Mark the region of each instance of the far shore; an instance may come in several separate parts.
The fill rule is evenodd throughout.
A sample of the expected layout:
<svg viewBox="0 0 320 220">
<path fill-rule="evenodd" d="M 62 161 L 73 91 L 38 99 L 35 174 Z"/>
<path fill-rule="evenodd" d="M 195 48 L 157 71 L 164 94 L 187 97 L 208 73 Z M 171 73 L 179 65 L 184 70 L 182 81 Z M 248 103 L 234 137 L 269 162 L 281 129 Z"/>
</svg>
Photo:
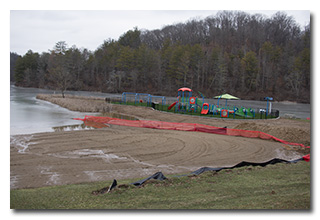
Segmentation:
<svg viewBox="0 0 320 220">
<path fill-rule="evenodd" d="M 312 104 L 309 102 L 304 102 L 289 100 L 275 100 L 272 102 L 277 103 L 288 103 L 295 104 L 293 103 L 300 104 Z M 52 90 L 53 94 L 54 95 L 62 97 L 62 93 L 61 92 L 56 90 Z M 83 90 L 80 92 L 88 92 L 99 93 L 103 94 L 104 92 L 92 90 Z M 71 92 L 75 92 L 72 90 L 67 90 L 65 93 L 66 96 L 74 96 L 67 93 Z M 45 88 L 29 87 L 24 87 L 18 86 L 16 87 L 26 88 L 43 89 Z M 254 99 L 244 99 L 242 100 L 253 101 L 260 101 L 262 100 Z M 113 96 L 114 94 L 115 96 L 117 95 L 121 96 L 121 93 L 112 93 Z M 10 82 L 10 85 L 17 86 L 13 83 L 15 82 Z M 105 92 L 107 93 L 105 94 L 112 94 L 111 93 L 109 93 Z M 210 99 L 212 98 L 208 97 L 206 97 Z"/>
</svg>

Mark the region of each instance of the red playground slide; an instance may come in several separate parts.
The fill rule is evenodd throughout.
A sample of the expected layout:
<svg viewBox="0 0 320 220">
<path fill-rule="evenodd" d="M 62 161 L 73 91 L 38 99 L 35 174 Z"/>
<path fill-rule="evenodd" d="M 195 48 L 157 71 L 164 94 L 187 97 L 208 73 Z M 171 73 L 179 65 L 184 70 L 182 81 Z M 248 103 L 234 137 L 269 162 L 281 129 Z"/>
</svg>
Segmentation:
<svg viewBox="0 0 320 220">
<path fill-rule="evenodd" d="M 176 105 L 178 101 L 177 101 L 173 103 L 168 107 L 168 111 L 169 110 L 174 106 Z"/>
<path fill-rule="evenodd" d="M 209 104 L 208 103 L 204 103 L 202 107 L 201 114 L 208 114 L 209 108 Z"/>
</svg>

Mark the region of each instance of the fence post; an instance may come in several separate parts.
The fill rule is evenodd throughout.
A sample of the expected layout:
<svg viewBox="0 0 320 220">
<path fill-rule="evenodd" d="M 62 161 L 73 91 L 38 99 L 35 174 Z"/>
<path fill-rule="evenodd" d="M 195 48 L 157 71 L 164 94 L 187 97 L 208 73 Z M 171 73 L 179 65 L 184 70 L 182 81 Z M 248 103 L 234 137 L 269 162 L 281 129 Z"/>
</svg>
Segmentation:
<svg viewBox="0 0 320 220">
<path fill-rule="evenodd" d="M 126 92 L 123 92 L 122 95 L 122 103 L 126 103 Z"/>
</svg>

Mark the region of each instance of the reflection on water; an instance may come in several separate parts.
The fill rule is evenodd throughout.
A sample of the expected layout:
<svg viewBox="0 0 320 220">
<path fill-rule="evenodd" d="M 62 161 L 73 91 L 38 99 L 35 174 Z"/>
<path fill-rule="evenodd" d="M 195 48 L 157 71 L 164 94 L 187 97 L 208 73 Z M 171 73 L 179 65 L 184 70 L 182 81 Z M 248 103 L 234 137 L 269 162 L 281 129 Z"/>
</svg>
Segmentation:
<svg viewBox="0 0 320 220">
<path fill-rule="evenodd" d="M 25 134 L 29 134 L 42 132 L 65 131 L 73 130 L 94 129 L 89 123 L 84 124 L 80 121 L 73 120 L 73 118 L 83 118 L 87 115 L 92 115 L 101 116 L 100 114 L 94 113 L 77 112 L 68 110 L 52 103 L 36 99 L 36 95 L 40 93 L 43 94 L 53 94 L 55 91 L 50 90 L 31 88 L 24 88 L 11 85 L 10 88 L 10 135 Z M 101 115 L 105 116 L 130 120 L 137 120 L 136 118 L 119 114 L 113 113 L 111 114 Z M 99 127 L 105 127 L 108 125 L 100 124 Z M 93 94 L 88 92 L 84 94 L 91 95 Z M 102 96 L 106 94 L 99 94 Z"/>
<path fill-rule="evenodd" d="M 10 87 L 10 135 L 25 134 L 29 134 L 43 132 L 50 132 L 54 131 L 53 127 L 70 125 L 79 124 L 82 122 L 73 120 L 73 118 L 79 117 L 83 117 L 86 115 L 97 115 L 92 113 L 83 113 L 71 111 L 68 110 L 52 103 L 36 99 L 36 95 L 40 93 L 53 93 L 52 91 L 40 89 L 16 87 L 12 85 Z"/>
<path fill-rule="evenodd" d="M 87 125 L 83 123 L 84 124 L 80 124 L 70 125 L 60 126 L 52 127 L 52 128 L 55 132 L 68 131 L 82 130 L 86 130 L 95 129 L 95 128 L 91 126 L 87 126 Z"/>
</svg>

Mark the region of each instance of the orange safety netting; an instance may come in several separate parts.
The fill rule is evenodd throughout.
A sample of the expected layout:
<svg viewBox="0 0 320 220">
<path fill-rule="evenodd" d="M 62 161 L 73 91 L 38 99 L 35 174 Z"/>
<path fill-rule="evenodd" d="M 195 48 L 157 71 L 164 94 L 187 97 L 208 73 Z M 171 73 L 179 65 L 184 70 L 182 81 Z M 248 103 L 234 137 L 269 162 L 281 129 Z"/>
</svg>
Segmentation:
<svg viewBox="0 0 320 220">
<path fill-rule="evenodd" d="M 180 123 L 159 121 L 141 120 L 128 120 L 108 117 L 90 116 L 85 116 L 85 119 L 77 118 L 73 118 L 76 120 L 81 120 L 90 126 L 100 125 L 100 126 L 96 126 L 99 128 L 104 126 L 101 125 L 110 124 L 115 125 L 135 127 L 148 128 L 159 129 L 172 130 L 202 132 L 208 133 L 219 134 L 234 136 L 238 136 L 252 138 L 258 138 L 268 140 L 274 140 L 281 143 L 294 146 L 299 146 L 305 148 L 310 148 L 310 146 L 306 146 L 302 144 L 289 142 L 275 137 L 266 133 L 260 131 L 244 130 L 237 129 L 223 128 L 208 125 L 193 123 Z"/>
</svg>

